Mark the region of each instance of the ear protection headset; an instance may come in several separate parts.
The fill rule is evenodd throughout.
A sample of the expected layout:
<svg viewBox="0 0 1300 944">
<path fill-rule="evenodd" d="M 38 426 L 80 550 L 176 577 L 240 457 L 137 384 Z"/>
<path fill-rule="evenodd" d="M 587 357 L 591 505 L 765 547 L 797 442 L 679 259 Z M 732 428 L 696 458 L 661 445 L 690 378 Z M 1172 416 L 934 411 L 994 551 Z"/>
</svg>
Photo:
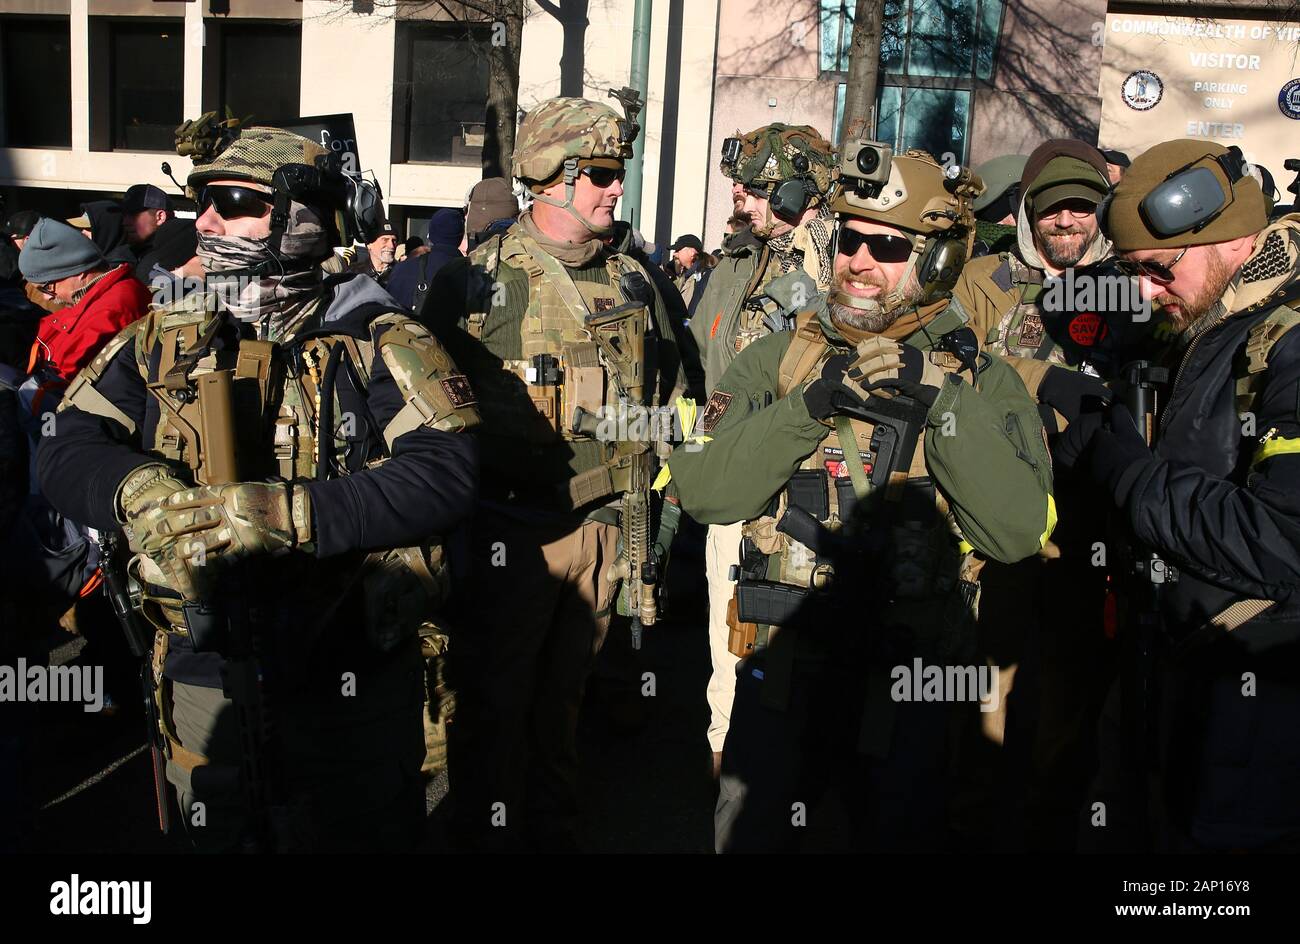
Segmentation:
<svg viewBox="0 0 1300 944">
<path fill-rule="evenodd" d="M 949 297 L 959 277 L 969 252 L 969 241 L 965 234 L 960 238 L 946 233 L 942 235 L 931 237 L 916 264 L 916 276 L 922 292 L 921 305 Z"/>
<path fill-rule="evenodd" d="M 797 176 L 783 181 L 776 185 L 770 197 L 770 204 L 773 213 L 786 219 L 795 219 L 807 209 L 811 201 L 818 193 L 815 181 L 809 176 L 810 164 L 806 156 L 800 152 L 791 159 L 792 168 Z"/>
<path fill-rule="evenodd" d="M 293 200 L 333 212 L 327 226 L 333 225 L 331 236 L 336 244 L 369 243 L 379 236 L 386 221 L 381 189 L 376 181 L 344 172 L 338 155 L 332 152 L 317 156 L 313 166 L 302 164 L 286 164 L 277 169 L 272 178 L 275 197 L 271 216 L 272 244 L 278 249 L 280 236 L 287 225 L 289 201 Z"/>
<path fill-rule="evenodd" d="M 1226 154 L 1215 156 L 1208 154 L 1172 172 L 1139 202 L 1139 214 L 1154 234 L 1162 238 L 1203 230 L 1235 200 L 1235 184 L 1248 175 L 1247 165 L 1240 148 L 1231 145 Z M 1114 195 L 1114 189 L 1098 205 L 1097 218 L 1103 234 L 1109 237 L 1108 214 Z M 1218 165 L 1230 185 L 1226 191 L 1219 177 L 1207 166 L 1202 166 L 1207 162 Z"/>
</svg>

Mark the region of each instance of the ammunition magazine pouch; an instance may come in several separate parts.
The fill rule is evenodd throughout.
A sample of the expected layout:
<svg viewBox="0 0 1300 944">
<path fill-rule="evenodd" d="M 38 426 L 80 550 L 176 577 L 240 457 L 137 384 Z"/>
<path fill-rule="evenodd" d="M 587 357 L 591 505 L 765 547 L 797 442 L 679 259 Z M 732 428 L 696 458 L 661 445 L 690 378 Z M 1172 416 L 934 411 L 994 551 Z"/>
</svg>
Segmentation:
<svg viewBox="0 0 1300 944">
<path fill-rule="evenodd" d="M 761 580 L 749 580 L 738 583 L 735 594 L 737 622 L 777 626 L 785 625 L 811 591 L 775 581 Z"/>
</svg>

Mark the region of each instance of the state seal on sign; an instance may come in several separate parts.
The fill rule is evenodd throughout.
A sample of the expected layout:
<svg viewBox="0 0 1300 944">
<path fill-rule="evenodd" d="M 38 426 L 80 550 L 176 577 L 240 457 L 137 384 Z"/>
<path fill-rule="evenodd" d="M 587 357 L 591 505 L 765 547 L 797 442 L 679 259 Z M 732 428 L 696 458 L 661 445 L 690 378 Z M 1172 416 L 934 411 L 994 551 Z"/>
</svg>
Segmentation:
<svg viewBox="0 0 1300 944">
<path fill-rule="evenodd" d="M 1163 82 L 1157 74 L 1149 70 L 1135 70 L 1126 77 L 1121 88 L 1122 97 L 1126 105 L 1132 109 L 1142 111 L 1149 110 L 1157 105 L 1163 97 Z"/>
<path fill-rule="evenodd" d="M 1278 106 L 1281 112 L 1287 117 L 1294 120 L 1300 120 L 1300 78 L 1293 78 L 1283 85 L 1278 95 Z"/>
</svg>

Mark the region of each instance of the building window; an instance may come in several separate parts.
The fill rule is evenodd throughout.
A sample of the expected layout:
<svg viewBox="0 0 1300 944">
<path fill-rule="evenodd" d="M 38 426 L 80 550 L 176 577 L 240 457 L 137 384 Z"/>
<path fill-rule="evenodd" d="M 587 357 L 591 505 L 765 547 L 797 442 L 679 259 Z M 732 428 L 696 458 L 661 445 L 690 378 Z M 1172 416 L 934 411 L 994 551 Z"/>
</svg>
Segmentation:
<svg viewBox="0 0 1300 944">
<path fill-rule="evenodd" d="M 209 21 L 205 21 L 203 96 L 204 108 L 224 114 L 227 108 L 240 119 L 248 117 L 259 123 L 300 117 L 302 33 L 301 21 Z"/>
<path fill-rule="evenodd" d="M 977 81 L 991 79 L 1003 8 L 1003 0 L 886 0 L 883 21 L 876 126 L 876 137 L 900 150 L 914 147 L 923 148 L 942 160 L 945 154 L 952 154 L 957 161 L 965 160 L 968 149 L 972 94 Z M 842 67 L 828 71 L 847 71 L 847 40 L 840 54 L 833 45 L 827 55 L 828 19 L 837 21 L 834 36 L 843 31 L 851 35 L 852 13 L 847 4 L 822 0 L 822 63 L 825 70 L 828 62 Z M 837 89 L 835 124 L 838 129 L 842 117 L 843 93 Z"/>
<path fill-rule="evenodd" d="M 393 95 L 394 109 L 394 162 L 445 163 L 476 166 L 480 163 L 486 128 L 488 69 L 485 47 L 491 40 L 490 28 L 461 24 L 399 23 Z"/>
<path fill-rule="evenodd" d="M 71 147 L 70 25 L 68 17 L 50 18 L 0 17 L 0 54 L 3 58 L 0 80 L 3 84 L 3 93 L 0 97 L 0 147 Z"/>
<path fill-rule="evenodd" d="M 174 130 L 183 120 L 184 21 L 135 18 L 129 20 L 90 17 L 91 84 L 91 145 L 94 150 L 174 151 Z"/>
</svg>

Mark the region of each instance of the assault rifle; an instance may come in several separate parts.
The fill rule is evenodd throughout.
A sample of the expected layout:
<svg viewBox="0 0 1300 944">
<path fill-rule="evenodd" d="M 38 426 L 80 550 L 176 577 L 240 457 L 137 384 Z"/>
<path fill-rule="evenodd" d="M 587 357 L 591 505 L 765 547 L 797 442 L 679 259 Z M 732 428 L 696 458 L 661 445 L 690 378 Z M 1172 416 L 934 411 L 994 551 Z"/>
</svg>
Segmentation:
<svg viewBox="0 0 1300 944">
<path fill-rule="evenodd" d="M 160 831 L 164 834 L 170 833 L 171 823 L 166 774 L 166 746 L 159 721 L 152 664 L 153 632 L 144 623 L 133 602 L 129 579 L 121 553 L 121 533 L 117 531 L 99 532 L 100 566 L 105 593 L 122 627 L 130 652 L 140 663 L 140 678 L 147 728 L 146 732 L 154 781 L 156 806 Z"/>
<path fill-rule="evenodd" d="M 929 410 L 923 402 L 900 394 L 891 398 L 872 396 L 862 403 L 840 404 L 839 411 L 844 417 L 869 422 L 873 427 L 870 451 L 874 457 L 868 474 L 852 435 L 839 435 L 852 488 L 838 488 L 843 479 L 829 480 L 824 470 L 796 473 L 789 485 L 790 501 L 775 528 L 812 550 L 818 561 L 813 580 L 815 588 L 829 587 L 835 579 L 851 581 L 871 573 L 883 576 L 885 569 L 871 566 L 873 556 L 884 546 L 894 514 L 903 498 L 906 481 Z M 736 570 L 738 621 L 779 626 L 786 622 L 810 591 L 765 579 L 741 567 Z M 833 531 L 823 523 L 829 515 L 826 497 L 828 487 L 838 487 L 837 498 L 843 527 Z"/>
<path fill-rule="evenodd" d="M 1147 842 L 1150 837 L 1150 813 L 1148 799 L 1150 759 L 1155 748 L 1155 651 L 1163 629 L 1162 601 L 1166 588 L 1178 581 L 1178 572 L 1154 550 L 1127 541 L 1123 551 L 1125 595 L 1124 616 L 1119 633 L 1121 652 L 1121 708 L 1127 737 L 1125 746 L 1131 779 L 1129 786 L 1141 838 Z M 1123 402 L 1138 424 L 1138 430 L 1149 446 L 1153 443 L 1156 427 L 1158 389 L 1169 382 L 1168 370 L 1145 361 L 1133 361 L 1121 370 L 1119 392 Z"/>
<path fill-rule="evenodd" d="M 286 851 L 287 810 L 273 804 L 271 771 L 269 765 L 271 734 L 269 700 L 260 659 L 256 615 L 241 589 L 254 579 L 253 568 L 241 567 L 237 581 L 230 574 L 218 580 L 206 599 L 184 602 L 183 612 L 195 652 L 219 652 L 224 658 L 221 670 L 224 695 L 234 703 L 241 743 L 241 770 L 247 805 L 248 823 L 241 844 L 245 852 Z M 220 485 L 240 481 L 234 413 L 233 370 L 225 368 L 193 377 L 204 418 L 204 465 L 201 471 L 201 485 Z"/>
</svg>

